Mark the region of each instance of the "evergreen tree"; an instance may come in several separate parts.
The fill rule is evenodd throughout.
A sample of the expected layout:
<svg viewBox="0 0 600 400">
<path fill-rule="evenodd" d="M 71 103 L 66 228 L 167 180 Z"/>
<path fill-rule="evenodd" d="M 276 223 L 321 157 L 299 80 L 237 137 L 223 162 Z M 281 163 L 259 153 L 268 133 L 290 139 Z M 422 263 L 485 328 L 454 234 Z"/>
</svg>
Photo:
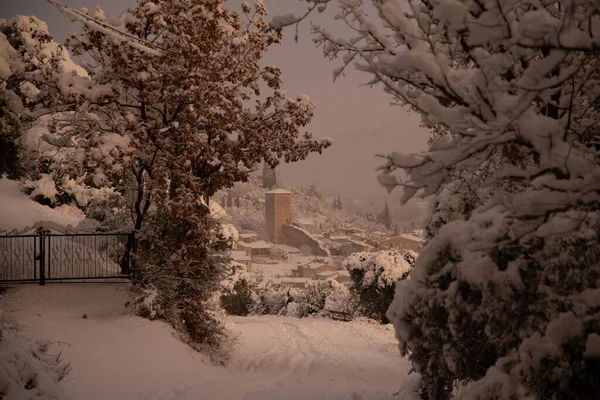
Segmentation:
<svg viewBox="0 0 600 400">
<path fill-rule="evenodd" d="M 315 183 L 312 183 L 307 190 L 307 195 L 310 197 L 314 197 L 320 200 L 323 200 L 323 196 L 321 188 Z"/>
<path fill-rule="evenodd" d="M 386 228 L 391 229 L 393 225 L 393 220 L 387 203 L 386 201 L 384 208 L 379 214 L 377 219 L 379 223 L 380 223 L 386 227 Z"/>
<path fill-rule="evenodd" d="M 333 204 L 333 208 L 336 209 L 342 210 L 343 208 L 342 200 L 340 195 L 339 195 L 335 198 L 334 199 Z"/>
</svg>

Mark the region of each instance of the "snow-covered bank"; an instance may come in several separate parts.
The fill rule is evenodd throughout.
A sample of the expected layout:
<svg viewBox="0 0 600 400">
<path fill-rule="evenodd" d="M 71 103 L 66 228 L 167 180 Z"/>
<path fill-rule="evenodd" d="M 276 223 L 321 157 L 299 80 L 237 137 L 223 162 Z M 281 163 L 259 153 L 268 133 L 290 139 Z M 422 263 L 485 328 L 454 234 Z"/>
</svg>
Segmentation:
<svg viewBox="0 0 600 400">
<path fill-rule="evenodd" d="M 34 338 L 57 341 L 64 358 L 72 364 L 73 371 L 63 382 L 64 390 L 75 399 L 142 399 L 146 400 L 247 399 L 405 399 L 409 397 L 392 397 L 402 386 L 409 368 L 408 362 L 399 357 L 392 328 L 364 322 L 345 323 L 322 319 L 299 319 L 269 316 L 234 318 L 230 328 L 239 335 L 232 363 L 226 368 L 209 365 L 204 356 L 194 352 L 173 336 L 173 330 L 162 322 L 146 320 L 130 315 L 124 305 L 128 298 L 126 286 L 121 284 L 51 284 L 45 287 L 23 285 L 10 290 L 3 303 Z"/>
<path fill-rule="evenodd" d="M 76 227 L 85 217 L 82 211 L 73 206 L 64 205 L 56 208 L 52 208 L 35 202 L 19 189 L 19 182 L 0 177 L 0 234 L 4 231 L 21 230 L 38 222 L 43 221 L 49 221 L 66 227 L 69 225 Z"/>
</svg>

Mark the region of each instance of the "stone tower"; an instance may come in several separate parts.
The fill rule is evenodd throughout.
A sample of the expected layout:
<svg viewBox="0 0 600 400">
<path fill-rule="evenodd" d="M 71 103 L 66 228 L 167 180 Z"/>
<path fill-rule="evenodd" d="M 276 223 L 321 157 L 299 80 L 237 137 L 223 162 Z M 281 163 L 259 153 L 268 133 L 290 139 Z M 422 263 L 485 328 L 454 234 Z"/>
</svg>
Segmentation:
<svg viewBox="0 0 600 400">
<path fill-rule="evenodd" d="M 269 191 L 265 192 L 265 213 L 267 234 L 270 240 L 274 243 L 283 243 L 283 225 L 292 225 L 292 193 L 282 189 L 274 189 Z"/>
</svg>

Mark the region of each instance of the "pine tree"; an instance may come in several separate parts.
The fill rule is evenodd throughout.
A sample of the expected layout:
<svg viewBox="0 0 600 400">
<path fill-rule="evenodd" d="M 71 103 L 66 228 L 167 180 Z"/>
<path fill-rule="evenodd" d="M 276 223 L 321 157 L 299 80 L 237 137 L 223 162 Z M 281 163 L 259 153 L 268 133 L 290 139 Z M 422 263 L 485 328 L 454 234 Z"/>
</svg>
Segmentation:
<svg viewBox="0 0 600 400">
<path fill-rule="evenodd" d="M 342 200 L 340 195 L 338 195 L 338 196 L 334 198 L 333 204 L 333 208 L 335 209 L 342 210 L 343 208 Z"/>
<path fill-rule="evenodd" d="M 382 211 L 379 213 L 378 218 L 378 222 L 385 226 L 386 228 L 391 229 L 393 225 L 393 221 L 387 202 L 386 202 L 384 207 Z"/>
</svg>

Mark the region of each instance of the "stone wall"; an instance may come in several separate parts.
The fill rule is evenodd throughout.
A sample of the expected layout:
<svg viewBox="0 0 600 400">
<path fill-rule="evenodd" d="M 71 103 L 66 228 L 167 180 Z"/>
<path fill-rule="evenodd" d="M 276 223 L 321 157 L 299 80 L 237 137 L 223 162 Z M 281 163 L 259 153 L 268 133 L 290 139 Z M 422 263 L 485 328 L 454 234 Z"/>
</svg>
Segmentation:
<svg viewBox="0 0 600 400">
<path fill-rule="evenodd" d="M 328 256 L 330 255 L 327 249 L 320 242 L 304 229 L 291 225 L 285 225 L 282 227 L 283 239 L 283 243 L 300 249 L 304 246 L 309 246 L 313 255 L 320 256 Z"/>
</svg>

